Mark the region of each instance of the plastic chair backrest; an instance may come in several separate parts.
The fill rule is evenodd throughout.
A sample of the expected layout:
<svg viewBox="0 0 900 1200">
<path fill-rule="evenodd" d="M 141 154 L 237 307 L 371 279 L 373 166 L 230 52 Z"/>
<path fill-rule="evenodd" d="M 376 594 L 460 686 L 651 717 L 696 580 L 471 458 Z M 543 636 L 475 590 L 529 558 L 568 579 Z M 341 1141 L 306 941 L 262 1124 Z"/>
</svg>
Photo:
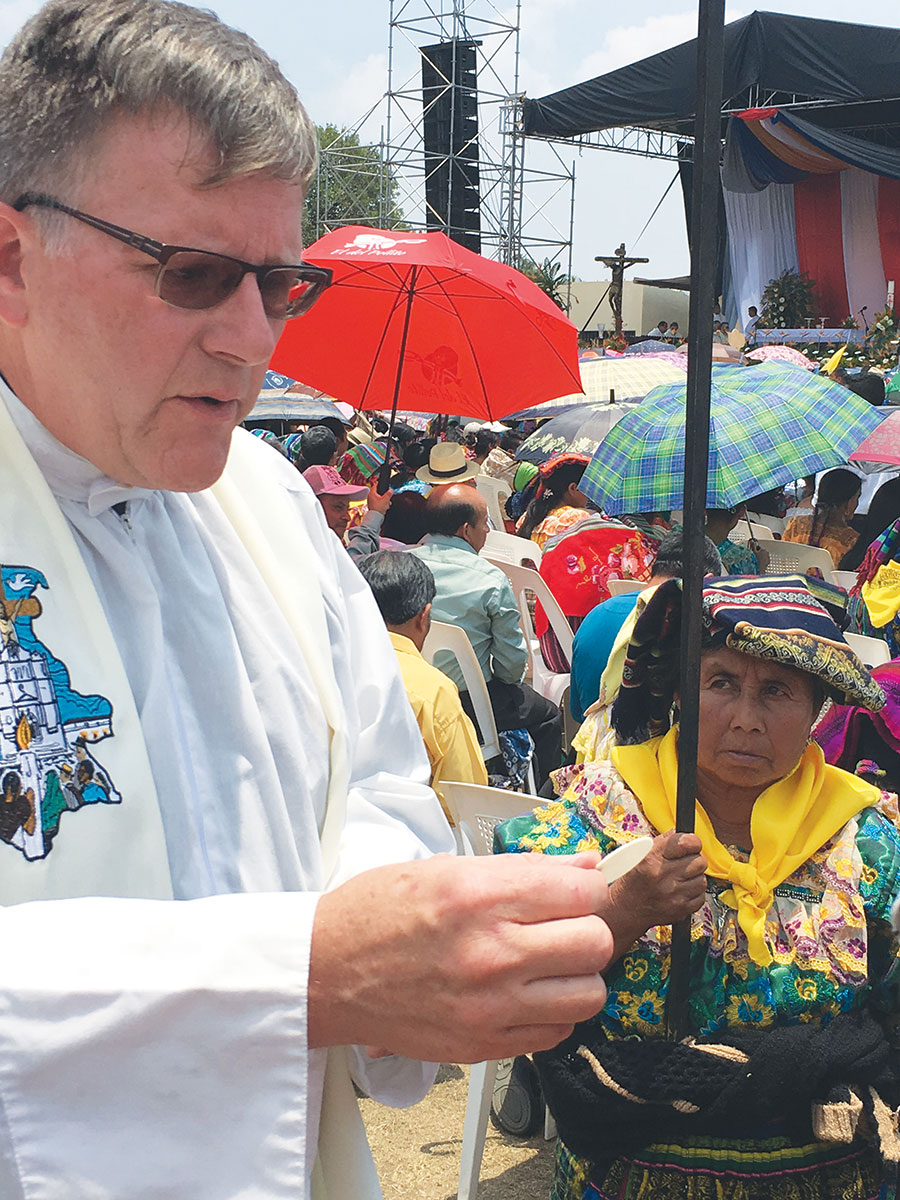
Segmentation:
<svg viewBox="0 0 900 1200">
<path fill-rule="evenodd" d="M 631 579 L 608 579 L 606 584 L 611 596 L 621 595 L 632 592 L 638 592 L 643 590 L 650 586 L 648 582 L 642 582 Z"/>
<path fill-rule="evenodd" d="M 752 524 L 757 524 L 768 529 L 775 533 L 782 534 L 787 522 L 786 519 L 758 513 L 748 512 L 748 516 Z M 758 536 L 769 536 L 766 534 L 761 534 Z"/>
<path fill-rule="evenodd" d="M 832 574 L 832 581 L 838 586 L 849 592 L 856 585 L 857 579 L 857 571 L 849 571 L 835 570 Z"/>
<path fill-rule="evenodd" d="M 747 543 L 751 537 L 759 539 L 772 540 L 773 530 L 768 526 L 751 521 L 749 531 L 746 519 L 741 519 L 728 535 L 731 540 L 737 543 Z"/>
<path fill-rule="evenodd" d="M 481 553 L 484 557 L 511 562 L 517 565 L 532 565 L 539 570 L 542 558 L 542 550 L 535 541 L 497 530 L 490 530 Z"/>
<path fill-rule="evenodd" d="M 423 647 L 423 655 L 433 666 L 435 654 L 443 650 L 448 651 L 454 655 L 462 673 L 472 704 L 480 737 L 480 744 L 483 757 L 488 761 L 500 754 L 499 736 L 485 681 L 476 656 L 468 637 L 463 629 L 441 622 L 433 621 Z"/>
<path fill-rule="evenodd" d="M 766 564 L 763 568 L 763 574 L 772 575 L 781 575 L 795 573 L 805 573 L 811 568 L 815 567 L 821 570 L 824 578 L 831 583 L 834 568 L 834 563 L 830 553 L 827 549 L 789 541 L 759 538 L 757 543 L 766 556 Z"/>
<path fill-rule="evenodd" d="M 885 641 L 879 638 L 845 632 L 844 636 L 849 646 L 866 667 L 870 669 L 891 661 L 890 649 Z"/>
<path fill-rule="evenodd" d="M 539 797 L 487 786 L 453 781 L 442 781 L 441 785 L 445 800 L 458 829 L 463 833 L 468 848 L 474 855 L 490 855 L 493 851 L 494 828 L 503 821 L 527 812 L 543 803 Z"/>
<path fill-rule="evenodd" d="M 491 522 L 497 531 L 504 531 L 506 518 L 505 509 L 505 504 L 511 493 L 511 488 L 505 481 L 486 475 L 477 475 L 474 480 L 477 489 L 486 499 Z"/>
<path fill-rule="evenodd" d="M 518 604 L 522 626 L 526 641 L 530 647 L 536 636 L 527 598 L 528 592 L 532 592 L 541 604 L 566 658 L 571 663 L 573 648 L 573 632 L 558 602 L 546 582 L 537 571 L 494 558 L 488 554 L 486 557 L 503 571 L 510 580 Z"/>
</svg>

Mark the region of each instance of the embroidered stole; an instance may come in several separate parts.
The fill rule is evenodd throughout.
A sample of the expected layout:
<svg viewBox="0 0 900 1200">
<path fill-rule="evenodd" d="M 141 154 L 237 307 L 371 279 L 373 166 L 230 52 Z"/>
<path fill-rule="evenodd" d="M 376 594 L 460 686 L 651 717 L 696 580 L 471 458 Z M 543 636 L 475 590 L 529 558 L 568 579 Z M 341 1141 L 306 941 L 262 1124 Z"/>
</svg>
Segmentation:
<svg viewBox="0 0 900 1200">
<path fill-rule="evenodd" d="M 0 904 L 95 895 L 171 900 L 171 880 L 158 801 L 140 723 L 125 671 L 98 596 L 71 531 L 45 479 L 0 398 L 0 471 L 5 482 L 4 518 L 0 538 L 0 837 L 8 845 L 0 877 Z M 287 494 L 261 466 L 248 434 L 236 431 L 225 474 L 211 490 L 280 606 L 307 664 L 329 728 L 330 784 L 320 834 L 325 884 L 333 872 L 346 815 L 349 761 L 342 705 L 332 665 L 322 594 L 310 581 L 318 578 L 319 562 L 315 549 Z M 328 1052 L 320 1130 L 319 1155 L 313 1174 L 313 1200 L 380 1196 L 380 1189 L 352 1086 L 344 1048 Z M 278 531 L 278 552 L 269 541 L 268 529 Z M 116 804 L 114 820 L 105 806 Z"/>
</svg>

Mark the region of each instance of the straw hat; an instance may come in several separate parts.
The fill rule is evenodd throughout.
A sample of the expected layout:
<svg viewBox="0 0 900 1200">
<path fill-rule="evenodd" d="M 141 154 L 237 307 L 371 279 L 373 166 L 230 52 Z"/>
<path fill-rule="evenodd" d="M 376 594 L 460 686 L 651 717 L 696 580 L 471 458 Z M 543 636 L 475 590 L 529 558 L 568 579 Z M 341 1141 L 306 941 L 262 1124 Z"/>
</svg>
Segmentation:
<svg viewBox="0 0 900 1200">
<path fill-rule="evenodd" d="M 435 445 L 430 451 L 428 465 L 420 468 L 416 473 L 416 478 L 420 481 L 437 485 L 443 485 L 466 481 L 474 478 L 480 474 L 480 464 L 467 460 L 460 445 L 453 442 L 443 442 Z"/>
</svg>

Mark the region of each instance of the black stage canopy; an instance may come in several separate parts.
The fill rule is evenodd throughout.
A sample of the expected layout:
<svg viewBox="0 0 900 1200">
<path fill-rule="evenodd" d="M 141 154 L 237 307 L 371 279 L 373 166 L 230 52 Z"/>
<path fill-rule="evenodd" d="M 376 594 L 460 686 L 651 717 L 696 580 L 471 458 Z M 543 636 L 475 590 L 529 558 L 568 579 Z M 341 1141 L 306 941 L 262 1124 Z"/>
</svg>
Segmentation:
<svg viewBox="0 0 900 1200">
<path fill-rule="evenodd" d="M 802 113 L 821 127 L 844 130 L 882 145 L 900 146 L 900 30 L 759 11 L 725 26 L 725 59 L 722 121 L 728 113 L 759 106 L 784 108 Z M 523 101 L 524 134 L 554 138 L 576 136 L 614 127 L 637 126 L 692 138 L 694 123 L 697 44 L 695 39 L 602 76 L 537 99 Z"/>
</svg>

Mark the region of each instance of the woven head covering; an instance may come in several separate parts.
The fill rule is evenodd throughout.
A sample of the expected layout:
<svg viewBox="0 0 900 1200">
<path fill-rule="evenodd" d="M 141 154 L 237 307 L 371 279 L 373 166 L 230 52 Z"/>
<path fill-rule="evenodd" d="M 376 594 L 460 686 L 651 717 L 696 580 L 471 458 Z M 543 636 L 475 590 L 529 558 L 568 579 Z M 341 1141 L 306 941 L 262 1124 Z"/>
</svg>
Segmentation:
<svg viewBox="0 0 900 1200">
<path fill-rule="evenodd" d="M 723 645 L 746 654 L 806 672 L 819 680 L 830 698 L 878 712 L 886 702 L 882 690 L 845 641 L 835 618 L 843 615 L 843 593 L 829 584 L 800 575 L 780 577 L 726 577 L 708 580 L 703 590 L 704 649 Z M 620 691 L 612 711 L 612 723 L 621 743 L 642 742 L 669 729 L 671 707 L 677 686 L 682 604 L 681 580 L 669 580 L 659 586 L 637 621 L 627 655 Z"/>
<path fill-rule="evenodd" d="M 539 479 L 535 498 L 540 497 L 553 477 L 559 469 L 568 466 L 579 465 L 586 469 L 591 460 L 590 456 L 582 454 L 566 452 L 550 459 L 538 467 L 538 475 Z"/>
</svg>

